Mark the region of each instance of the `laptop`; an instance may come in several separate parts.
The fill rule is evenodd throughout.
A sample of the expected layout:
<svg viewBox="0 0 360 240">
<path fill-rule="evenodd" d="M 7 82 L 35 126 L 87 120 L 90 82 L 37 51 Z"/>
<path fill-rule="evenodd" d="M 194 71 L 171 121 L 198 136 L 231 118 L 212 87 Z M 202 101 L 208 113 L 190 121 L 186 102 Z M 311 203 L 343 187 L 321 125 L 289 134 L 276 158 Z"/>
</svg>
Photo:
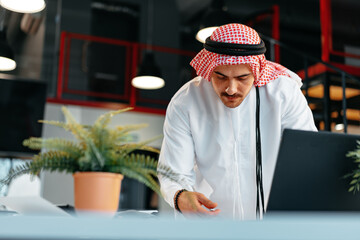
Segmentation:
<svg viewBox="0 0 360 240">
<path fill-rule="evenodd" d="M 347 153 L 356 149 L 356 140 L 360 140 L 360 135 L 356 135 L 328 132 L 315 132 L 285 129 L 282 138 L 280 146 L 273 180 L 268 203 L 267 211 L 360 211 L 360 193 L 354 194 L 348 191 L 351 177 L 344 179 L 343 176 L 353 171 L 357 166 L 353 159 L 345 156 Z"/>
</svg>

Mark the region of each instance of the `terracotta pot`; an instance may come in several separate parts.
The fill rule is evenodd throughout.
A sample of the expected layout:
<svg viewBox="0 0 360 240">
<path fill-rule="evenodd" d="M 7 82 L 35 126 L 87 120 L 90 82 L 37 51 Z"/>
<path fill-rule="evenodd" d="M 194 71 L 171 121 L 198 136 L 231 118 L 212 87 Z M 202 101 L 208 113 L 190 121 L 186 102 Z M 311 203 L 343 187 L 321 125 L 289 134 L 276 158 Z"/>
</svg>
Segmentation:
<svg viewBox="0 0 360 240">
<path fill-rule="evenodd" d="M 74 196 L 75 208 L 77 212 L 86 212 L 90 213 L 93 212 L 109 214 L 114 214 L 118 209 L 119 199 L 121 186 L 121 182 L 123 178 L 123 175 L 114 173 L 100 172 L 78 172 L 73 174 L 74 180 Z"/>
</svg>

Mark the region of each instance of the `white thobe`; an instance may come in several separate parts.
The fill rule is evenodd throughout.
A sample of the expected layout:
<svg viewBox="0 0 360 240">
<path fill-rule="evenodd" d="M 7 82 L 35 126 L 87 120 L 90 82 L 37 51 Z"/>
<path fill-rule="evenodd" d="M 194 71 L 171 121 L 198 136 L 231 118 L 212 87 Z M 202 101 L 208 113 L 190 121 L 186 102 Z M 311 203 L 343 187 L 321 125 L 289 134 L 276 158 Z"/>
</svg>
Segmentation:
<svg viewBox="0 0 360 240">
<path fill-rule="evenodd" d="M 211 83 L 200 77 L 197 77 L 184 85 L 174 96 L 168 106 L 164 126 L 164 137 L 159 160 L 160 164 L 166 165 L 183 177 L 182 184 L 160 177 L 161 191 L 166 201 L 173 207 L 173 199 L 176 191 L 184 188 L 193 191 L 201 192 L 211 200 L 217 203 L 221 211 L 220 215 L 237 219 L 256 219 L 256 200 L 257 196 L 256 177 L 256 137 L 255 133 L 256 123 L 256 90 L 254 85 L 244 100 L 237 108 L 227 108 L 216 94 Z M 312 113 L 303 94 L 300 89 L 298 76 L 291 72 L 292 78 L 281 76 L 269 83 L 259 88 L 260 102 L 260 123 L 262 154 L 263 179 L 265 206 L 268 199 L 277 157 L 278 150 L 283 129 L 287 128 L 309 130 L 316 130 Z"/>
</svg>

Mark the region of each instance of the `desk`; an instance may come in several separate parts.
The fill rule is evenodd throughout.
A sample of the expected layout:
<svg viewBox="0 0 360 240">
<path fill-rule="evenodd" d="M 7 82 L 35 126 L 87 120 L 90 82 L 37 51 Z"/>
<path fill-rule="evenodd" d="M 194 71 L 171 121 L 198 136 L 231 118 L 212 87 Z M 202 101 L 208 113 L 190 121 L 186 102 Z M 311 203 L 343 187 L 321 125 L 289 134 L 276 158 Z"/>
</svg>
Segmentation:
<svg viewBox="0 0 360 240">
<path fill-rule="evenodd" d="M 329 240 L 356 239 L 360 238 L 358 231 L 360 224 L 360 213 L 285 213 L 279 214 L 273 213 L 266 216 L 265 220 L 259 221 L 246 221 L 242 222 L 238 221 L 215 219 L 202 219 L 176 220 L 165 217 L 159 217 L 143 219 L 135 218 L 120 218 L 114 219 L 102 217 L 90 217 L 86 218 L 37 216 L 26 217 L 22 216 L 9 217 L 5 216 L 0 218 L 0 239 L 121 239 L 133 239 L 131 240 L 150 239 L 168 240 L 175 239 L 189 239 L 193 240 L 198 239 L 215 239 L 219 240 L 234 239 L 263 240 L 320 239 Z"/>
</svg>

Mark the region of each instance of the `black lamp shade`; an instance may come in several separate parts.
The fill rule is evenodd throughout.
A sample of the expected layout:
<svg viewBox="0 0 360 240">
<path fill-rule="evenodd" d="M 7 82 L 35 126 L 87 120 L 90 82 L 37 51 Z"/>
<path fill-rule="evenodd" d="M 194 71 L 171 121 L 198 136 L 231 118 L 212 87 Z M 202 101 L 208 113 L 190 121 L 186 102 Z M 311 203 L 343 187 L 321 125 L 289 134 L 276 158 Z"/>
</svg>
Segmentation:
<svg viewBox="0 0 360 240">
<path fill-rule="evenodd" d="M 143 60 L 138 69 L 138 73 L 136 77 L 132 79 L 132 85 L 137 88 L 142 89 L 146 89 L 150 90 L 162 88 L 165 84 L 165 83 L 161 76 L 161 72 L 160 69 L 155 62 L 155 59 L 152 51 L 146 51 Z"/>
<path fill-rule="evenodd" d="M 14 53 L 12 49 L 6 41 L 2 40 L 0 40 L 0 57 L 3 57 L 8 58 L 12 60 L 14 60 Z"/>
<path fill-rule="evenodd" d="M 200 25 L 200 29 L 209 27 L 218 26 L 219 26 L 230 23 L 232 22 L 232 18 L 230 16 L 228 12 L 222 9 L 216 9 L 210 8 L 204 15 Z"/>
<path fill-rule="evenodd" d="M 161 73 L 160 69 L 156 64 L 153 52 L 146 52 L 144 56 L 143 60 L 138 69 L 138 73 L 137 76 L 154 76 L 162 78 L 161 77 Z"/>
<path fill-rule="evenodd" d="M 206 38 L 211 35 L 214 30 L 218 27 L 232 22 L 232 18 L 225 8 L 223 0 L 213 0 L 209 9 L 206 11 L 201 20 L 198 33 L 196 35 L 196 39 L 201 42 L 204 43 Z"/>
<path fill-rule="evenodd" d="M 10 71 L 16 68 L 16 63 L 14 59 L 14 53 L 12 49 L 8 43 L 6 39 L 6 37 L 5 30 L 1 31 L 0 32 L 0 71 Z"/>
</svg>

